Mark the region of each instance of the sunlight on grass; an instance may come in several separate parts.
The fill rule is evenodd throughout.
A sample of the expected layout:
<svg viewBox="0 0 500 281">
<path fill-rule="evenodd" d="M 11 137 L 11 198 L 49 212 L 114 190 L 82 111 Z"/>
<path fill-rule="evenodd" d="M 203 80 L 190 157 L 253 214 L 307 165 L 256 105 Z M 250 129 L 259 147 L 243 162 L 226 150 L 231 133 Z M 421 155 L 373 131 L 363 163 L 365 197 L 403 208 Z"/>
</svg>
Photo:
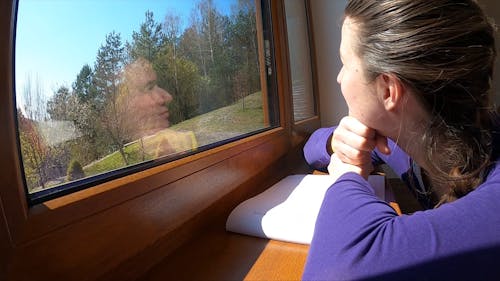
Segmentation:
<svg viewBox="0 0 500 281">
<path fill-rule="evenodd" d="M 254 131 L 264 128 L 264 114 L 262 106 L 262 96 L 261 92 L 256 92 L 233 104 L 193 118 L 174 125 L 166 130 L 161 131 L 154 135 L 139 140 L 133 142 L 127 145 L 124 150 L 130 165 L 135 164 L 173 153 L 192 150 L 200 146 L 208 144 Z M 117 151 L 84 167 L 84 171 L 86 176 L 94 175 L 125 167 L 126 165 L 120 153 Z M 169 151 L 162 151 L 161 148 L 168 142 Z"/>
<path fill-rule="evenodd" d="M 195 134 L 199 145 L 205 145 L 244 134 L 264 128 L 264 113 L 262 107 L 262 96 L 260 91 L 244 98 L 232 105 L 218 109 L 206 114 L 201 115 L 170 127 L 175 130 L 192 130 Z"/>
</svg>

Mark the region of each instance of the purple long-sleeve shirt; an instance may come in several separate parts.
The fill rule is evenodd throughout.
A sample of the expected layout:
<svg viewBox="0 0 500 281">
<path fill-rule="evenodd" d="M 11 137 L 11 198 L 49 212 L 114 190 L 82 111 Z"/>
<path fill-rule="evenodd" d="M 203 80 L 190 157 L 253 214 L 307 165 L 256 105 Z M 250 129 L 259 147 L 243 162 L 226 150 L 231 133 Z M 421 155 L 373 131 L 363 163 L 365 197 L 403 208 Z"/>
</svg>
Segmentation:
<svg viewBox="0 0 500 281">
<path fill-rule="evenodd" d="M 500 165 L 495 163 L 483 184 L 467 195 L 451 203 L 445 204 L 438 208 L 417 212 L 411 215 L 398 216 L 388 204 L 375 196 L 367 181 L 355 173 L 344 174 L 331 186 L 327 192 L 318 217 L 303 276 L 303 280 L 340 280 L 363 279 L 398 280 L 500 280 Z M 316 131 L 311 137 L 304 148 L 305 158 L 313 168 L 323 169 L 328 165 L 330 157 L 326 150 L 326 143 L 334 128 L 323 128 Z M 386 155 L 374 152 L 372 160 L 386 163 L 402 178 L 413 172 L 411 161 L 408 155 L 391 142 L 392 154 Z M 498 151 L 498 139 L 494 140 Z"/>
</svg>

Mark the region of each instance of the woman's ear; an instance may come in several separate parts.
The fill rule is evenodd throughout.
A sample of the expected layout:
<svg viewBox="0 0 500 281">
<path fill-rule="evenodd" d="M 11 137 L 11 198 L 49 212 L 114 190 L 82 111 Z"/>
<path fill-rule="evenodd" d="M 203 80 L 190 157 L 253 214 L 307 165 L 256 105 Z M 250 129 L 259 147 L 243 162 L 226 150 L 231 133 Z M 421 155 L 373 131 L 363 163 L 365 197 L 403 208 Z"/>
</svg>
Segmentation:
<svg viewBox="0 0 500 281">
<path fill-rule="evenodd" d="M 377 86 L 378 95 L 387 111 L 393 111 L 401 105 L 405 94 L 405 88 L 403 84 L 399 78 L 392 74 L 380 74 L 377 78 L 376 82 Z"/>
</svg>

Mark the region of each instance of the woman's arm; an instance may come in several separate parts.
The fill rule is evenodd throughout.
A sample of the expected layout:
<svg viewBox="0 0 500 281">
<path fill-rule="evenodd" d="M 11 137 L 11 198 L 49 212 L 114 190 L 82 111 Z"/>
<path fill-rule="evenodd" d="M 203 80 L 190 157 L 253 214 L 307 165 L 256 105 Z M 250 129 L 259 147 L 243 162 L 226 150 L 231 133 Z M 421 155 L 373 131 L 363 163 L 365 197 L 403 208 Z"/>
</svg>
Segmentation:
<svg viewBox="0 0 500 281">
<path fill-rule="evenodd" d="M 311 168 L 322 171 L 327 172 L 327 167 L 329 164 L 331 155 L 331 151 L 327 149 L 332 147 L 330 143 L 334 130 L 338 127 L 334 126 L 335 127 L 324 128 L 320 128 L 312 134 L 306 143 L 303 149 L 305 159 Z M 375 149 L 372 154 L 372 161 L 373 165 L 378 165 L 386 163 L 388 165 L 400 176 L 409 169 L 409 156 L 397 146 L 393 141 L 389 139 L 388 143 L 391 153 L 387 155 L 379 152 L 379 150 Z"/>
<path fill-rule="evenodd" d="M 303 277 L 303 280 L 346 280 L 370 278 L 378 278 L 382 280 L 437 280 L 442 278 L 455 280 L 468 279 L 495 279 L 500 272 L 500 267 L 494 265 L 500 253 L 500 222 L 499 211 L 500 189 L 495 186 L 500 180 L 499 174 L 495 185 L 491 180 L 482 187 L 461 199 L 432 210 L 417 212 L 412 215 L 397 216 L 393 209 L 375 196 L 367 181 L 355 173 L 348 173 L 341 176 L 327 192 L 319 214 Z"/>
<path fill-rule="evenodd" d="M 327 167 L 330 161 L 331 152 L 328 151 L 327 147 L 330 147 L 329 143 L 332 135 L 336 127 L 332 127 L 328 128 L 319 128 L 318 130 L 314 131 L 306 143 L 303 149 L 305 159 L 311 168 L 322 171 L 327 172 Z"/>
</svg>

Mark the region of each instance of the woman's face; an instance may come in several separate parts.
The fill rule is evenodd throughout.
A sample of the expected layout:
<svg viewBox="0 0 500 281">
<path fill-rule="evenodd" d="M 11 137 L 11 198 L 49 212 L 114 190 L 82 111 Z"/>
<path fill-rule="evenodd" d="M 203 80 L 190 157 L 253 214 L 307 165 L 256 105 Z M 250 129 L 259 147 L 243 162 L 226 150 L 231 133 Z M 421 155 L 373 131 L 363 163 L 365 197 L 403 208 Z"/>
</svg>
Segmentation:
<svg viewBox="0 0 500 281">
<path fill-rule="evenodd" d="M 172 96 L 165 90 L 157 85 L 157 76 L 151 64 L 145 61 L 138 61 L 131 65 L 127 73 L 128 85 L 131 99 L 127 111 L 127 120 L 135 131 L 135 135 L 141 136 L 150 135 L 169 127 L 169 113 L 167 105 L 172 101 Z"/>
<path fill-rule="evenodd" d="M 172 101 L 172 96 L 165 90 L 157 85 L 157 74 L 151 69 L 145 70 L 141 77 L 142 80 L 139 86 L 140 97 L 141 101 L 137 101 L 142 105 L 142 112 L 147 118 L 148 125 L 158 128 L 165 128 L 169 126 L 169 122 L 168 120 L 169 114 L 167 105 Z"/>
<path fill-rule="evenodd" d="M 375 83 L 366 79 L 362 62 L 355 51 L 357 42 L 356 24 L 347 17 L 344 21 L 342 28 L 342 37 L 340 47 L 340 55 L 343 65 L 337 77 L 337 82 L 340 84 L 342 93 L 348 106 L 350 116 L 354 117 L 364 124 L 375 129 L 377 128 L 377 121 L 380 117 L 383 108 L 381 102 L 377 97 Z"/>
</svg>

